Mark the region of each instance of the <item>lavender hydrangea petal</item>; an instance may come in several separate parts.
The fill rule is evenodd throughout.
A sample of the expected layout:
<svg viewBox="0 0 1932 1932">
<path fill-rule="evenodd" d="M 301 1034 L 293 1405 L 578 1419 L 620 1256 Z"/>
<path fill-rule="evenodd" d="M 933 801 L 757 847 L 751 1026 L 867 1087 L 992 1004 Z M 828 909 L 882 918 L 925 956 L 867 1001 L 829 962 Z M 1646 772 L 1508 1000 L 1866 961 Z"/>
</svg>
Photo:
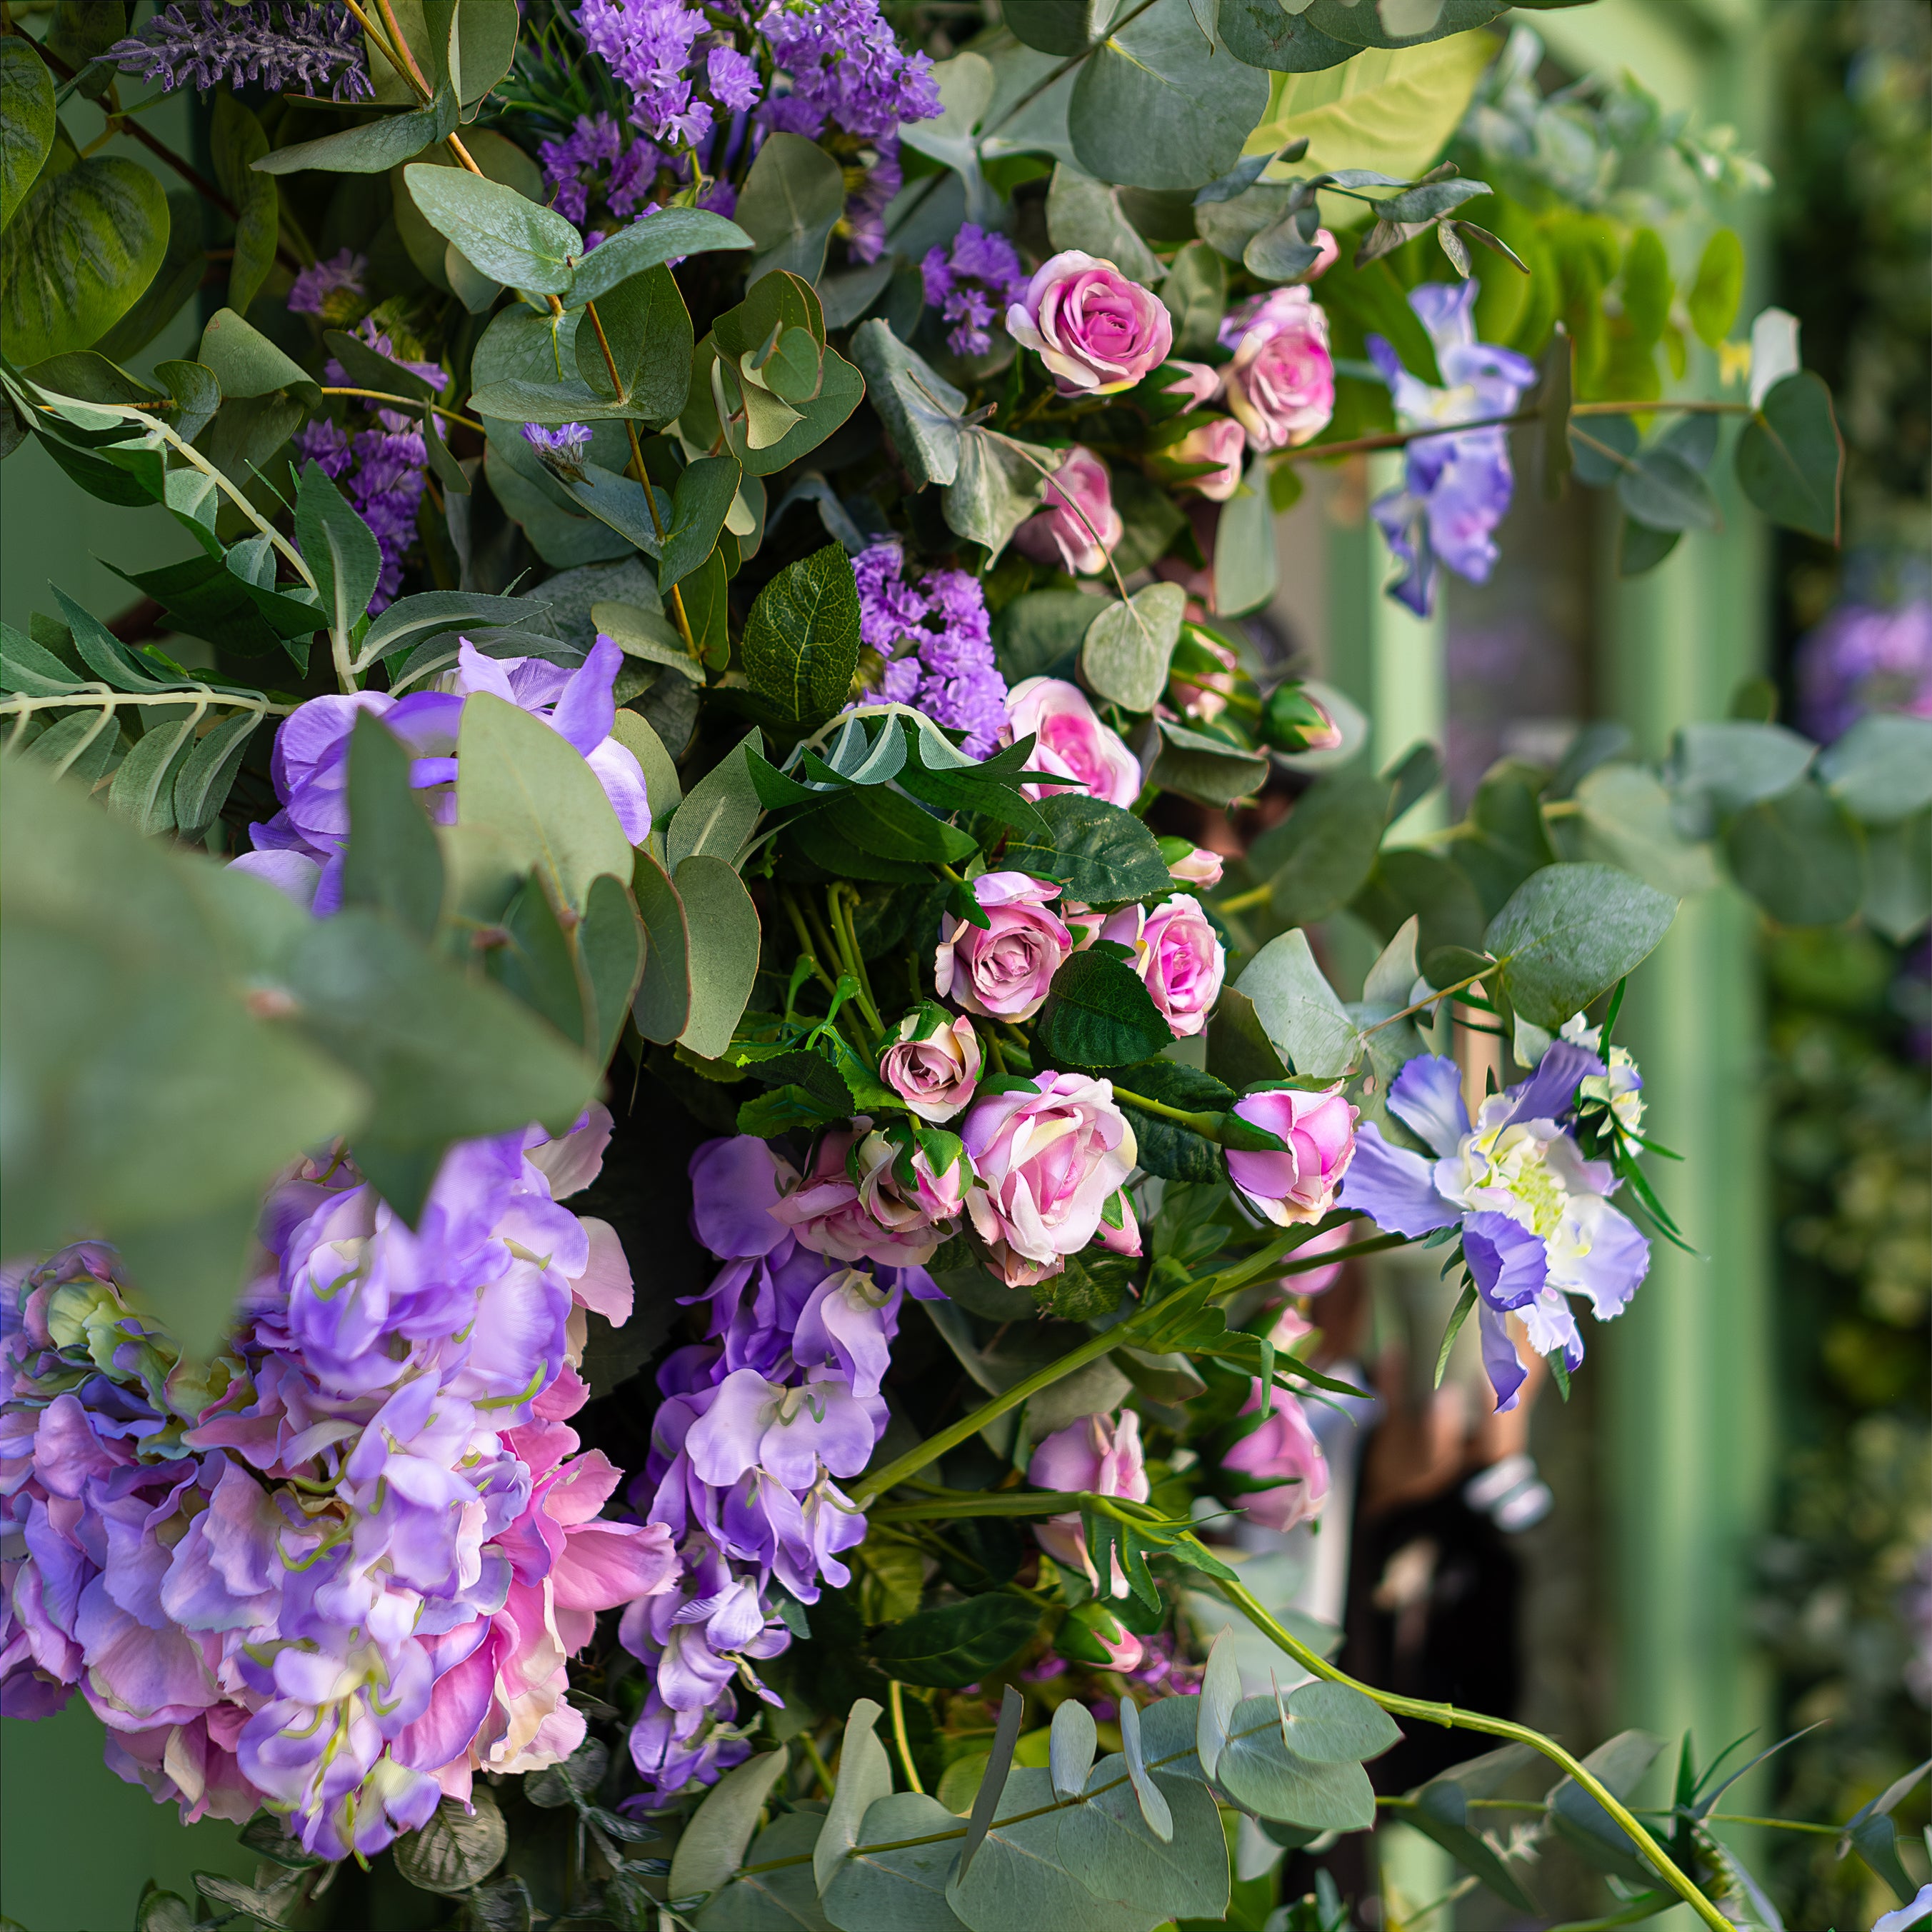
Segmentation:
<svg viewBox="0 0 1932 1932">
<path fill-rule="evenodd" d="M 1389 1089 L 1387 1103 L 1390 1110 L 1441 1156 L 1453 1154 L 1471 1125 L 1462 1098 L 1461 1073 L 1454 1060 L 1444 1057 L 1419 1055 L 1406 1061 Z"/>
<path fill-rule="evenodd" d="M 1458 1209 L 1441 1195 L 1436 1186 L 1430 1164 L 1418 1154 L 1390 1146 L 1372 1122 L 1358 1130 L 1354 1155 L 1337 1198 L 1340 1206 L 1364 1214 L 1388 1232 L 1417 1237 L 1449 1226 L 1460 1218 Z"/>
</svg>

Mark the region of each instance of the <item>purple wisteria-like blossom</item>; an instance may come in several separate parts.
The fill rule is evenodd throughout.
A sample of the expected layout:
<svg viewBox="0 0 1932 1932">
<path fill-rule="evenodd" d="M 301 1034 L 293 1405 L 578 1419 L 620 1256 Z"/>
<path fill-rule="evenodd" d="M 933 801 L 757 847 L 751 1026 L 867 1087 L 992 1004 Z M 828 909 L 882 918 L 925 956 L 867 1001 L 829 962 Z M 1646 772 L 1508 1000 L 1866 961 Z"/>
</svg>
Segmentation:
<svg viewBox="0 0 1932 1932">
<path fill-rule="evenodd" d="M 48 1716 L 79 1691 L 107 1727 L 109 1767 L 195 1819 L 244 1820 L 266 1804 L 316 1856 L 368 1856 L 428 1819 L 444 1795 L 467 1800 L 476 1773 L 532 1771 L 566 1758 L 584 1737 L 584 1719 L 567 1701 L 567 1660 L 590 1640 L 597 1612 L 669 1588 L 675 1568 L 667 1532 L 601 1516 L 622 1474 L 566 1425 L 589 1394 L 578 1372 L 588 1310 L 620 1323 L 630 1312 L 630 1275 L 613 1231 L 558 1204 L 596 1174 L 610 1127 L 600 1108 L 557 1141 L 538 1130 L 457 1146 L 446 1158 L 414 1231 L 386 1207 L 339 1150 L 297 1164 L 270 1192 L 261 1219 L 262 1261 L 225 1348 L 206 1364 L 185 1355 L 131 1306 L 113 1250 L 88 1243 L 4 1276 L 0 1429 L 0 1707 L 13 1717 Z"/>
<path fill-rule="evenodd" d="M 853 560 L 860 595 L 862 642 L 886 660 L 880 695 L 919 710 L 943 727 L 967 733 L 964 749 L 975 757 L 986 758 L 994 749 L 1006 718 L 1007 687 L 994 661 L 989 618 L 979 580 L 962 570 L 940 570 L 927 573 L 915 584 L 906 577 L 903 550 L 896 542 L 874 545 Z"/>
<path fill-rule="evenodd" d="M 947 338 L 950 349 L 960 356 L 985 356 L 992 346 L 994 327 L 1000 325 L 1009 308 L 1024 297 L 1030 280 L 1016 250 L 1005 236 L 964 224 L 947 249 L 936 246 L 928 250 L 921 265 L 926 303 L 939 310 L 952 327 Z"/>
<path fill-rule="evenodd" d="M 1391 387 L 1399 424 L 1406 429 L 1441 424 L 1453 433 L 1421 437 L 1406 446 L 1403 487 L 1376 500 L 1370 509 L 1402 569 L 1390 592 L 1420 615 L 1428 616 L 1433 607 L 1438 562 L 1471 582 L 1485 583 L 1498 554 L 1492 533 L 1508 511 L 1514 489 L 1506 430 L 1500 427 L 1454 431 L 1453 426 L 1508 415 L 1537 376 L 1534 364 L 1513 351 L 1476 341 L 1472 310 L 1478 285 L 1472 280 L 1456 285 L 1425 284 L 1412 291 L 1408 302 L 1431 338 L 1447 387 L 1438 388 L 1408 374 L 1391 346 L 1378 334 L 1367 337 L 1369 353 Z"/>
<path fill-rule="evenodd" d="M 190 86 L 204 93 L 224 80 L 233 88 L 256 83 L 272 92 L 327 92 L 337 102 L 373 98 L 361 28 L 347 10 L 332 0 L 298 4 L 298 0 L 252 0 L 252 4 L 232 5 L 222 0 L 199 0 L 198 6 L 186 8 L 177 0 L 148 21 L 138 34 L 116 43 L 98 59 L 172 92 Z"/>
</svg>

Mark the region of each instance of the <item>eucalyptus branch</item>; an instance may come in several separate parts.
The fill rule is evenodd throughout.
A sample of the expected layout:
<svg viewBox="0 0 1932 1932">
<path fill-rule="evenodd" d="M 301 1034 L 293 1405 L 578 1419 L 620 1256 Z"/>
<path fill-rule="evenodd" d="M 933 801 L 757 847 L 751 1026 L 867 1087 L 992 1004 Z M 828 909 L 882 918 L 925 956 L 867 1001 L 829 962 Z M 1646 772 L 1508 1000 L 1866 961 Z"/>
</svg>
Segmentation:
<svg viewBox="0 0 1932 1932">
<path fill-rule="evenodd" d="M 1717 1932 L 1732 1932 L 1732 1924 L 1670 1858 L 1635 1815 L 1580 1762 L 1556 1742 L 1522 1725 L 1459 1709 L 1454 1706 L 1407 1697 L 1383 1690 L 1349 1677 L 1286 1630 L 1239 1580 L 1215 1579 L 1214 1586 L 1273 1642 L 1313 1676 L 1360 1692 L 1393 1714 L 1406 1716 L 1453 1728 L 1465 1728 L 1528 1745 L 1557 1764 L 1606 1810 L 1671 1887 Z"/>
<path fill-rule="evenodd" d="M 348 396 L 364 398 L 412 410 L 427 406 L 444 418 L 482 434 L 484 424 L 451 407 L 431 400 L 425 402 L 416 399 L 358 387 L 344 386 L 323 386 L 321 392 L 325 395 Z"/>
<path fill-rule="evenodd" d="M 1543 420 L 1543 411 L 1532 407 L 1502 416 L 1398 430 L 1329 443 L 1313 442 L 1276 452 L 1276 462 L 1296 462 L 1332 458 L 1397 448 L 1433 436 L 1457 434 L 1481 429 L 1522 426 Z M 1750 405 L 1739 402 L 1651 399 L 1572 404 L 1568 413 L 1571 418 L 1660 413 L 1751 414 Z M 1579 431 L 1576 433 L 1593 448 L 1608 455 L 1617 454 Z"/>
</svg>

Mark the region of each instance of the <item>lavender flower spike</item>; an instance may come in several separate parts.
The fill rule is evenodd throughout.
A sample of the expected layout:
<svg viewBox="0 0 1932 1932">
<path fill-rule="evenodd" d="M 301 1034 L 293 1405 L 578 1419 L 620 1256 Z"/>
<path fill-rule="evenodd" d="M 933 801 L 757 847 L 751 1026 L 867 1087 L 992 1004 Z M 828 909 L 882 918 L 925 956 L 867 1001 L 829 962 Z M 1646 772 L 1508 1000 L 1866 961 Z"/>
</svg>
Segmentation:
<svg viewBox="0 0 1932 1932">
<path fill-rule="evenodd" d="M 325 86 L 337 102 L 373 98 L 360 28 L 346 10 L 332 0 L 299 4 L 298 0 L 257 0 L 242 7 L 202 0 L 192 19 L 178 0 L 149 21 L 138 35 L 121 40 L 97 58 L 125 73 L 160 82 L 169 92 L 192 86 L 204 94 L 224 80 L 233 88 L 256 82 L 272 92 L 300 92 L 314 96 Z"/>
</svg>

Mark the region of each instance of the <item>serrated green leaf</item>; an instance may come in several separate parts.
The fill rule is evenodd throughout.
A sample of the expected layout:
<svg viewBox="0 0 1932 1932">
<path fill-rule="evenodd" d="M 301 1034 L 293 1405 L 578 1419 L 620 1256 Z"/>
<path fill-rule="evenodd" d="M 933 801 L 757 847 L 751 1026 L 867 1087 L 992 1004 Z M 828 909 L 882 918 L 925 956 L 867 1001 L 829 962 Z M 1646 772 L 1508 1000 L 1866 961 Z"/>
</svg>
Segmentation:
<svg viewBox="0 0 1932 1932">
<path fill-rule="evenodd" d="M 782 718 L 807 729 L 836 712 L 847 700 L 859 650 L 859 600 L 851 564 L 842 547 L 834 543 L 789 566 L 766 585 L 752 607 L 741 642 L 742 659 L 752 689 Z"/>
<path fill-rule="evenodd" d="M 428 1825 L 398 1838 L 392 1856 L 398 1870 L 409 1883 L 420 1889 L 450 1897 L 462 1897 L 488 1876 L 501 1862 L 508 1846 L 508 1830 L 494 1797 L 485 1786 L 472 1791 L 470 1806 L 451 1797 L 442 1798 Z"/>
</svg>

